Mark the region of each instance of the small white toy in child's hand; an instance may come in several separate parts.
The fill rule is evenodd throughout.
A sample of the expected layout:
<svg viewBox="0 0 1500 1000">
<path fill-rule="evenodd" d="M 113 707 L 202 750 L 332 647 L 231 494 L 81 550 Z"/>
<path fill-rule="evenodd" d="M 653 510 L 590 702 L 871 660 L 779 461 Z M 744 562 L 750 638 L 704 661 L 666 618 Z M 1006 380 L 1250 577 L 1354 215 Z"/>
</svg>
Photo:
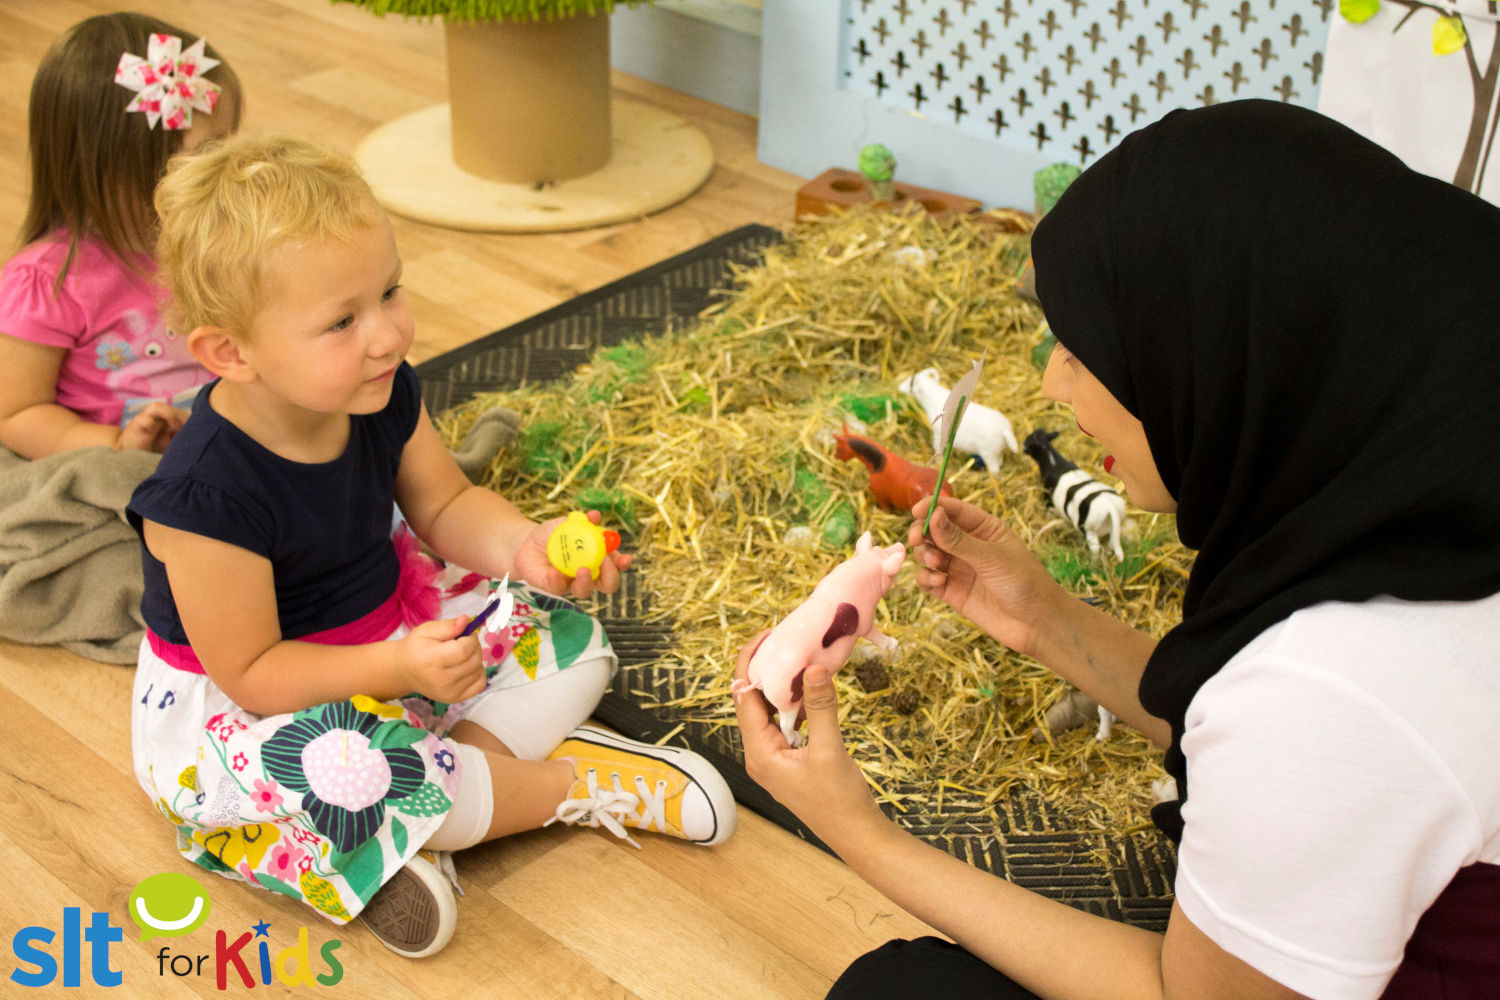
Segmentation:
<svg viewBox="0 0 1500 1000">
<path fill-rule="evenodd" d="M 478 614 L 473 617 L 460 634 L 461 637 L 478 632 L 481 639 L 497 634 L 508 622 L 514 608 L 514 599 L 508 589 L 508 573 L 502 580 L 492 599 Z"/>
<path fill-rule="evenodd" d="M 825 575 L 808 598 L 761 639 L 747 666 L 747 679 L 736 680 L 730 688 L 735 697 L 758 688 L 778 712 L 780 727 L 790 746 L 799 746 L 798 717 L 803 697 L 803 673 L 812 664 L 826 666 L 832 675 L 843 665 L 859 637 L 864 636 L 883 648 L 894 648 L 897 641 L 883 634 L 874 623 L 874 608 L 889 589 L 906 556 L 904 545 L 874 546 L 869 532 L 865 532 L 856 543 L 855 554 Z"/>
</svg>

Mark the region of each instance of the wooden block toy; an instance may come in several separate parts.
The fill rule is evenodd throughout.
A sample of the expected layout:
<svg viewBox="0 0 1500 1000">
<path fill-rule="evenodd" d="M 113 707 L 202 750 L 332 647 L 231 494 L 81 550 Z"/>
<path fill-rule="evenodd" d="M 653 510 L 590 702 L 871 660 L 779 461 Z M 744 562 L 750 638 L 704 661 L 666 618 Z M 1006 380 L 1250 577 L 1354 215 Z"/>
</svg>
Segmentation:
<svg viewBox="0 0 1500 1000">
<path fill-rule="evenodd" d="M 797 216 L 825 214 L 855 205 L 872 203 L 871 184 L 860 172 L 832 167 L 797 190 L 795 210 Z M 895 200 L 880 203 L 896 208 L 918 201 L 929 214 L 960 213 L 975 213 L 980 211 L 983 203 L 974 199 L 894 181 Z"/>
</svg>

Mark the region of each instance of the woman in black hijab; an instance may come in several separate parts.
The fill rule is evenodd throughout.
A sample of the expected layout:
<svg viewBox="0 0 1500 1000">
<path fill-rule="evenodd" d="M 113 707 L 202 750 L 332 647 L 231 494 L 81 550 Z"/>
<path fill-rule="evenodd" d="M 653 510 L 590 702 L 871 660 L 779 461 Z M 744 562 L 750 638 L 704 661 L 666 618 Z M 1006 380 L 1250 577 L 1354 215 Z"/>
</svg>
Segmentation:
<svg viewBox="0 0 1500 1000">
<path fill-rule="evenodd" d="M 1059 343 L 1043 383 L 1103 445 L 1136 506 L 1175 513 L 1182 543 L 1198 551 L 1178 626 L 1157 642 L 1067 596 L 996 517 L 945 497 L 925 541 L 913 527 L 919 583 L 1010 647 L 1039 659 L 1162 745 L 1180 795 L 1154 818 L 1180 845 L 1176 900 L 1164 938 L 1070 910 L 957 862 L 884 821 L 841 743 L 832 686 L 818 668 L 805 675 L 810 745 L 788 749 L 754 698 L 739 706 L 748 770 L 876 887 L 959 942 L 894 942 L 856 962 L 834 988 L 835 996 L 1193 997 L 1500 997 L 1500 432 L 1500 210 L 1443 182 L 1414 173 L 1385 151 L 1318 113 L 1272 102 L 1246 101 L 1175 113 L 1127 138 L 1072 185 L 1033 236 L 1038 296 Z"/>
</svg>

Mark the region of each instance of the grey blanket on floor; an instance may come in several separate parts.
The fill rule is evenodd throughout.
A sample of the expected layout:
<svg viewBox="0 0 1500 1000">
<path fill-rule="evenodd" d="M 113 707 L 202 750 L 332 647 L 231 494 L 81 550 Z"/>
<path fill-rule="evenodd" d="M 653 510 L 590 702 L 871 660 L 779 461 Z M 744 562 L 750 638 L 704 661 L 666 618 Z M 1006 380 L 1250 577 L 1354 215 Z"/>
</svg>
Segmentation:
<svg viewBox="0 0 1500 1000">
<path fill-rule="evenodd" d="M 0 636 L 26 644 L 58 644 L 85 657 L 109 663 L 135 663 L 144 628 L 139 607 L 142 589 L 139 539 L 122 514 L 135 487 L 157 467 L 159 454 L 92 447 L 27 461 L 0 447 Z"/>
</svg>

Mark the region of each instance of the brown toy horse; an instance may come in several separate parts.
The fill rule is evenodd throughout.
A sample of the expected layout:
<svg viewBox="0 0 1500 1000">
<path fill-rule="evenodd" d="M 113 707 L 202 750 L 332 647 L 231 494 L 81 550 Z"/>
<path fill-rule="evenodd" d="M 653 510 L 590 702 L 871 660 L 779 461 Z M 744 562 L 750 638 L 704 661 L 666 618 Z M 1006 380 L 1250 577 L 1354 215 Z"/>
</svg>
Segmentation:
<svg viewBox="0 0 1500 1000">
<path fill-rule="evenodd" d="M 870 489 L 878 503 L 887 509 L 909 511 L 918 500 L 932 494 L 937 482 L 937 471 L 933 468 L 918 466 L 903 458 L 890 452 L 871 440 L 850 435 L 845 424 L 840 434 L 835 435 L 835 459 L 842 461 L 858 458 L 870 471 Z M 941 491 L 942 495 L 954 495 L 945 482 Z"/>
</svg>

